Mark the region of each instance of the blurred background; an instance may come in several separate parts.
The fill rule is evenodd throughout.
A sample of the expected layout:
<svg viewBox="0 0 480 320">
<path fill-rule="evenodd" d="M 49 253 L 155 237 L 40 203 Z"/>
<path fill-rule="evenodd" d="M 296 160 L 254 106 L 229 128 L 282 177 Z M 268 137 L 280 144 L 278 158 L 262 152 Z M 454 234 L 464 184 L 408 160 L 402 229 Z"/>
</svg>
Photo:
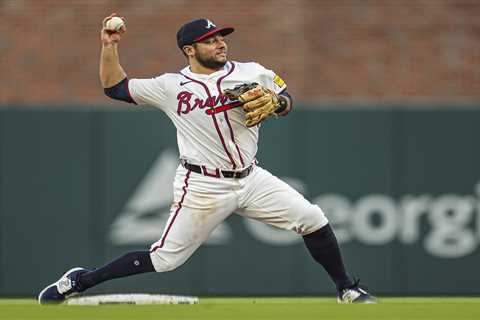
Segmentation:
<svg viewBox="0 0 480 320">
<path fill-rule="evenodd" d="M 337 233 L 350 273 L 362 279 L 375 294 L 393 295 L 479 294 L 480 278 L 475 274 L 479 264 L 480 220 L 480 0 L 326 0 L 224 1 L 2 0 L 0 9 L 0 296 L 32 296 L 72 266 L 96 267 L 128 250 L 147 248 L 160 237 L 172 199 L 171 183 L 178 160 L 174 127 L 161 112 L 150 107 L 137 108 L 105 98 L 98 77 L 101 20 L 114 11 L 126 18 L 128 31 L 120 43 L 121 62 L 130 77 L 149 77 L 182 69 L 187 62 L 176 45 L 176 32 L 184 22 L 204 16 L 219 26 L 233 26 L 237 30 L 227 37 L 231 60 L 256 61 L 277 72 L 286 82 L 295 102 L 295 112 L 280 120 L 263 124 L 258 157 L 260 164 L 282 178 L 324 209 Z M 102 284 L 92 292 L 142 292 L 203 295 L 332 295 L 334 289 L 323 270 L 310 257 L 299 237 L 233 215 L 216 230 L 206 244 L 182 268 L 165 274 L 149 274 Z"/>
</svg>

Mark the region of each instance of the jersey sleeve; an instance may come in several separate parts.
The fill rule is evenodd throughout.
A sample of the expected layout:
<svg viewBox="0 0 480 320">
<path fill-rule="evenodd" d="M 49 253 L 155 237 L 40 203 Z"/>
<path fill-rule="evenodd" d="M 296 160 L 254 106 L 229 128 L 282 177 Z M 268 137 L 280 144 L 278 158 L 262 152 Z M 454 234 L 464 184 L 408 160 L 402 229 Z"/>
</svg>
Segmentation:
<svg viewBox="0 0 480 320">
<path fill-rule="evenodd" d="M 278 94 L 284 91 L 287 87 L 287 86 L 283 79 L 279 76 L 273 71 L 266 68 L 259 64 L 257 64 L 258 69 L 259 73 L 260 84 L 266 88 L 267 88 L 273 91 Z"/>
<path fill-rule="evenodd" d="M 130 95 L 135 102 L 140 105 L 148 104 L 162 109 L 164 103 L 166 100 L 166 94 L 165 81 L 164 76 L 160 76 L 155 78 L 147 79 L 130 79 L 128 83 L 128 88 Z"/>
</svg>

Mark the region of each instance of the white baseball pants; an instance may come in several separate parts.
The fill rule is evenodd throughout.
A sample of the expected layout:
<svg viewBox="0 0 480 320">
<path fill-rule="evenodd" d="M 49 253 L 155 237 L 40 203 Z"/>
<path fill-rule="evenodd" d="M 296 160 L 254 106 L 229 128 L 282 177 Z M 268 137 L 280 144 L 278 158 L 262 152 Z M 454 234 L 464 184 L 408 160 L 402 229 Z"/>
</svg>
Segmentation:
<svg viewBox="0 0 480 320">
<path fill-rule="evenodd" d="M 161 238 L 151 246 L 150 255 L 156 271 L 163 272 L 172 270 L 183 264 L 203 242 L 207 240 L 211 232 L 224 220 L 234 212 L 246 217 L 258 220 L 282 229 L 291 230 L 301 235 L 305 235 L 315 231 L 326 225 L 328 221 L 321 209 L 317 205 L 313 205 L 294 189 L 261 167 L 255 166 L 252 171 L 247 177 L 239 179 L 209 177 L 186 169 L 180 165 L 177 169 L 174 185 L 174 200 L 169 217 Z"/>
</svg>

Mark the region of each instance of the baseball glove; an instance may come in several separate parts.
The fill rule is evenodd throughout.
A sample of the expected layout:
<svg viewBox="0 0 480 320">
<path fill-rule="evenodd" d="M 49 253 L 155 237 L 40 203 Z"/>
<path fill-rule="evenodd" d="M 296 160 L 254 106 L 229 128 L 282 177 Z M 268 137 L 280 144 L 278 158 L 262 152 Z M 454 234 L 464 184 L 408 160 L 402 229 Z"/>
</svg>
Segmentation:
<svg viewBox="0 0 480 320">
<path fill-rule="evenodd" d="M 250 127 L 255 126 L 270 116 L 278 117 L 275 112 L 278 108 L 279 104 L 279 99 L 276 93 L 268 89 L 267 89 L 256 83 L 246 83 L 235 86 L 233 89 L 226 89 L 223 94 L 232 100 L 237 100 L 241 102 L 243 110 L 246 112 L 245 126 Z"/>
</svg>

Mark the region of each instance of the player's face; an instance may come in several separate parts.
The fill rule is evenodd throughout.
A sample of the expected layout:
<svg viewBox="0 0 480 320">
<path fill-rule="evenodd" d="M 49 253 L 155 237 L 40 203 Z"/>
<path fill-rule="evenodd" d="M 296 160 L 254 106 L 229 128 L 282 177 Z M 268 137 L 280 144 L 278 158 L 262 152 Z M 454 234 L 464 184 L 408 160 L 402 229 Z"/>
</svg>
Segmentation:
<svg viewBox="0 0 480 320">
<path fill-rule="evenodd" d="M 195 58 L 203 67 L 211 69 L 219 69 L 223 67 L 227 61 L 227 45 L 223 36 L 219 34 L 214 35 L 214 36 L 207 38 L 200 42 L 197 42 L 194 47 L 195 49 Z"/>
</svg>

